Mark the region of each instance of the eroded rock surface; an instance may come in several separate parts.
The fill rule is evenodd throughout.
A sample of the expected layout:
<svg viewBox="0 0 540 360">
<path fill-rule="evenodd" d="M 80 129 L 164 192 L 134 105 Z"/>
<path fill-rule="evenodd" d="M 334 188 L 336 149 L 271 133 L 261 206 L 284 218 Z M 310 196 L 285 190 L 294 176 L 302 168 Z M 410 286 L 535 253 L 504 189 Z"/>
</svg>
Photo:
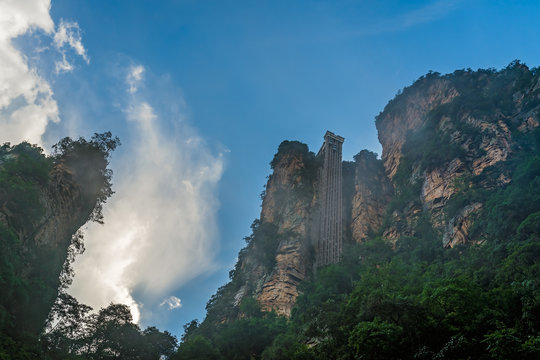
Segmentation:
<svg viewBox="0 0 540 360">
<path fill-rule="evenodd" d="M 255 262 L 250 254 L 246 255 L 242 268 L 247 277 L 247 284 L 236 293 L 235 301 L 238 305 L 244 296 L 251 296 L 257 299 L 262 309 L 266 311 L 272 310 L 281 315 L 289 316 L 296 299 L 299 294 L 298 286 L 306 277 L 311 270 L 312 260 L 309 255 L 311 247 L 311 221 L 314 197 L 314 179 L 308 175 L 308 167 L 314 164 L 308 164 L 308 157 L 312 161 L 313 154 L 303 152 L 291 151 L 280 155 L 273 164 L 273 172 L 267 183 L 261 213 L 261 227 L 270 224 L 276 229 L 277 246 L 274 256 L 274 266 L 270 269 Z"/>
<path fill-rule="evenodd" d="M 456 89 L 452 86 L 451 82 L 445 79 L 434 79 L 430 81 L 426 80 L 418 80 L 424 83 L 413 89 L 413 93 L 406 97 L 396 98 L 389 103 L 378 117 L 377 122 L 378 136 L 383 148 L 382 158 L 386 172 L 389 178 L 393 178 L 397 171 L 402 156 L 401 149 L 406 140 L 409 130 L 417 129 L 423 125 L 429 112 L 439 105 L 447 103 L 459 95 Z"/>
<path fill-rule="evenodd" d="M 459 213 L 449 220 L 447 225 L 443 234 L 443 247 L 453 247 L 459 244 L 464 244 L 470 241 L 469 233 L 474 219 L 474 214 L 483 207 L 481 203 L 474 203 L 464 207 Z"/>
<path fill-rule="evenodd" d="M 391 185 L 385 173 L 382 161 L 376 158 L 376 154 L 362 150 L 355 158 L 354 193 L 352 200 L 351 215 L 351 228 L 352 240 L 357 243 L 362 242 L 370 232 L 374 232 L 378 230 L 381 225 L 386 210 L 386 206 L 391 199 L 392 191 Z"/>
</svg>

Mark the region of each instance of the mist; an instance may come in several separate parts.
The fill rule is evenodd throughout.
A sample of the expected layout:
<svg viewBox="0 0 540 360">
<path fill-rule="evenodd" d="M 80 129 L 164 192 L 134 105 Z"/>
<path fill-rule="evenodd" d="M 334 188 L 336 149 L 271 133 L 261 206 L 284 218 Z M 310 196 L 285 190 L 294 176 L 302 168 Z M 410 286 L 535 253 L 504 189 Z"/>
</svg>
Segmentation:
<svg viewBox="0 0 540 360">
<path fill-rule="evenodd" d="M 217 186 L 223 172 L 223 159 L 220 153 L 214 155 L 207 144 L 188 123 L 180 108 L 174 106 L 161 116 L 148 101 L 140 87 L 144 87 L 145 68 L 139 65 L 127 68 L 125 83 L 126 102 L 124 107 L 125 121 L 130 136 L 119 156 L 112 163 L 114 173 L 113 180 L 115 193 L 103 209 L 105 224 L 89 224 L 84 231 L 86 251 L 75 261 L 74 268 L 76 274 L 70 291 L 78 300 L 95 308 L 105 306 L 112 302 L 124 303 L 130 306 L 135 321 L 139 321 L 142 312 L 151 310 L 149 304 L 166 304 L 169 310 L 181 307 L 181 299 L 171 292 L 202 273 L 212 271 L 217 242 L 216 238 Z M 159 95 L 160 89 L 152 86 L 152 96 Z M 134 297 L 135 290 L 142 295 L 140 300 Z M 180 99 L 176 99 L 176 104 L 184 102 Z"/>
</svg>

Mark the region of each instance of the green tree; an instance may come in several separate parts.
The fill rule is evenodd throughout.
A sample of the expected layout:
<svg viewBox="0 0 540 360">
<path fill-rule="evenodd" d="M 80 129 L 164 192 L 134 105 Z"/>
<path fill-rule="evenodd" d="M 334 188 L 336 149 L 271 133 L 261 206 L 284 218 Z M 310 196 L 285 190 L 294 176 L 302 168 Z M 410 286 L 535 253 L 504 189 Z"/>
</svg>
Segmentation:
<svg viewBox="0 0 540 360">
<path fill-rule="evenodd" d="M 199 335 L 197 335 L 182 343 L 179 348 L 176 354 L 171 357 L 171 360 L 217 360 L 221 359 L 220 353 L 216 347 L 207 339 Z"/>
<path fill-rule="evenodd" d="M 383 359 L 400 359 L 400 347 L 403 337 L 403 330 L 397 325 L 385 322 L 377 322 L 361 322 L 356 325 L 349 336 L 349 346 L 352 350 L 355 357 L 358 358 L 374 360 Z"/>
</svg>

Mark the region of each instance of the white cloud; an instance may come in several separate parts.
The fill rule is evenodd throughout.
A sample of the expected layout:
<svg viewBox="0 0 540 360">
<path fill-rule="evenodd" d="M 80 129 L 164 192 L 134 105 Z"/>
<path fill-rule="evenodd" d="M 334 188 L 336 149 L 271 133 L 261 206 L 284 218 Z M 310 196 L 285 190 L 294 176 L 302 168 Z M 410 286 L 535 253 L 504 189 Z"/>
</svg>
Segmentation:
<svg viewBox="0 0 540 360">
<path fill-rule="evenodd" d="M 145 70 L 143 66 L 142 65 L 139 65 L 135 66 L 131 66 L 130 70 L 126 79 L 126 81 L 129 87 L 128 92 L 133 94 L 134 93 L 138 90 L 138 87 L 143 77 L 144 70 Z"/>
<path fill-rule="evenodd" d="M 197 276 L 214 268 L 213 261 L 216 248 L 216 224 L 215 217 L 218 207 L 216 191 L 223 169 L 223 158 L 212 154 L 203 140 L 185 122 L 180 114 L 174 119 L 160 117 L 148 100 L 128 88 L 126 93 L 130 94 L 130 102 L 125 108 L 126 124 L 132 135 L 127 143 L 123 145 L 122 157 L 115 159 L 114 188 L 116 192 L 104 208 L 105 225 L 90 224 L 85 235 L 86 252 L 77 259 L 74 265 L 76 275 L 70 292 L 81 301 L 95 308 L 105 306 L 110 302 L 122 302 L 131 306 L 134 315 L 141 311 L 141 304 L 136 304 L 133 295 L 135 291 L 158 304 L 165 295 Z M 152 92 L 159 96 L 160 90 L 152 85 Z M 133 67 L 128 73 L 128 77 L 134 74 Z M 171 123 L 177 124 L 175 129 L 170 128 Z M 188 143 L 184 139 L 195 139 Z"/>
<path fill-rule="evenodd" d="M 56 61 L 56 73 L 69 72 L 74 69 L 74 65 L 67 60 L 67 48 L 71 48 L 88 64 L 90 60 L 82 43 L 81 32 L 79 25 L 75 22 L 66 22 L 65 20 L 61 20 L 54 35 L 54 44 L 56 48 L 61 54 L 63 56 L 61 60 Z"/>
<path fill-rule="evenodd" d="M 61 49 L 68 45 L 75 50 L 77 54 L 83 58 L 89 64 L 89 58 L 83 45 L 82 42 L 79 25 L 75 22 L 68 22 L 61 20 L 57 30 L 54 37 L 55 46 L 59 49 Z"/>
<path fill-rule="evenodd" d="M 66 57 L 63 53 L 62 60 L 60 60 L 56 61 L 55 66 L 56 73 L 70 72 L 73 71 L 74 67 L 70 62 L 68 62 Z"/>
<path fill-rule="evenodd" d="M 12 40 L 25 33 L 36 30 L 40 30 L 46 33 L 53 33 L 54 25 L 49 15 L 50 1 L 46 0 L 28 0 L 24 1 L 14 0 L 0 1 L 0 142 L 11 142 L 16 143 L 25 140 L 35 143 L 41 144 L 41 137 L 49 121 L 58 122 L 58 108 L 50 86 L 45 80 L 38 75 L 36 70 L 29 67 L 23 54 L 14 47 Z"/>
<path fill-rule="evenodd" d="M 56 33 L 54 23 L 50 16 L 50 0 L 2 0 L 0 4 L 0 143 L 7 142 L 17 143 L 25 140 L 42 145 L 42 137 L 49 122 L 60 122 L 58 107 L 50 84 L 39 74 L 37 69 L 29 66 L 26 56 L 14 46 L 13 40 L 24 34 L 33 34 L 40 32 L 54 38 L 54 42 L 60 51 L 61 60 L 56 63 L 57 72 L 72 71 L 73 65 L 67 61 L 65 49 L 66 45 L 74 49 L 76 53 L 89 61 L 82 43 L 77 23 L 61 23 Z M 35 49 L 36 52 L 44 49 Z"/>
<path fill-rule="evenodd" d="M 145 71 L 143 65 L 129 67 L 126 82 L 130 99 L 125 108 L 127 130 L 133 133 L 134 137 L 124 142 L 121 158 L 115 160 L 115 194 L 104 209 L 106 225 L 88 224 L 86 230 L 87 251 L 74 264 L 77 275 L 70 290 L 79 300 L 97 308 L 107 306 L 110 302 L 123 303 L 129 305 L 136 322 L 140 319 L 144 304 L 134 301 L 134 291 L 153 295 L 157 304 L 171 291 L 204 272 L 212 269 L 216 230 L 215 215 L 217 210 L 216 189 L 223 169 L 223 158 L 212 154 L 203 140 L 178 116 L 178 127 L 174 130 L 161 128 L 165 121 L 158 114 L 147 99 L 140 97 Z M 73 54 L 88 63 L 89 57 L 81 39 L 81 31 L 76 23 L 63 21 L 56 27 L 50 16 L 50 0 L 0 0 L 0 141 L 16 143 L 26 140 L 40 145 L 49 123 L 60 121 L 58 107 L 51 85 L 40 73 L 64 73 L 74 70 Z M 29 65 L 29 58 L 14 46 L 13 40 L 21 36 L 45 36 L 51 43 L 31 50 L 40 57 L 52 49 L 54 69 L 38 69 Z M 177 307 L 182 303 L 169 296 L 166 305 Z M 183 101 L 180 97 L 170 104 L 171 109 L 182 105 Z"/>
<path fill-rule="evenodd" d="M 168 305 L 167 306 L 170 311 L 171 310 L 178 308 L 179 308 L 182 306 L 181 301 L 182 300 L 175 296 L 171 296 L 169 297 L 164 299 L 160 304 L 160 306 Z"/>
</svg>

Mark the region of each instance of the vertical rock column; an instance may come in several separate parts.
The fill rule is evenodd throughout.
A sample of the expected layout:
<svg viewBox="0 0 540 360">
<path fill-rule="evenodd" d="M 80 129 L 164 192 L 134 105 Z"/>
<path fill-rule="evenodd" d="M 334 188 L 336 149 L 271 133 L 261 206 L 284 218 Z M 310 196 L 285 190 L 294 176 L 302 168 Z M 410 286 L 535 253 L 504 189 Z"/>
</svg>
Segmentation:
<svg viewBox="0 0 540 360">
<path fill-rule="evenodd" d="M 344 138 L 327 131 L 324 137 L 324 142 L 317 156 L 323 158 L 323 166 L 321 170 L 319 195 L 320 201 L 320 214 L 319 234 L 317 246 L 317 260 L 316 262 L 318 267 L 339 262 L 341 257 L 342 249 L 342 239 L 343 235 L 342 220 L 342 147 Z"/>
</svg>

